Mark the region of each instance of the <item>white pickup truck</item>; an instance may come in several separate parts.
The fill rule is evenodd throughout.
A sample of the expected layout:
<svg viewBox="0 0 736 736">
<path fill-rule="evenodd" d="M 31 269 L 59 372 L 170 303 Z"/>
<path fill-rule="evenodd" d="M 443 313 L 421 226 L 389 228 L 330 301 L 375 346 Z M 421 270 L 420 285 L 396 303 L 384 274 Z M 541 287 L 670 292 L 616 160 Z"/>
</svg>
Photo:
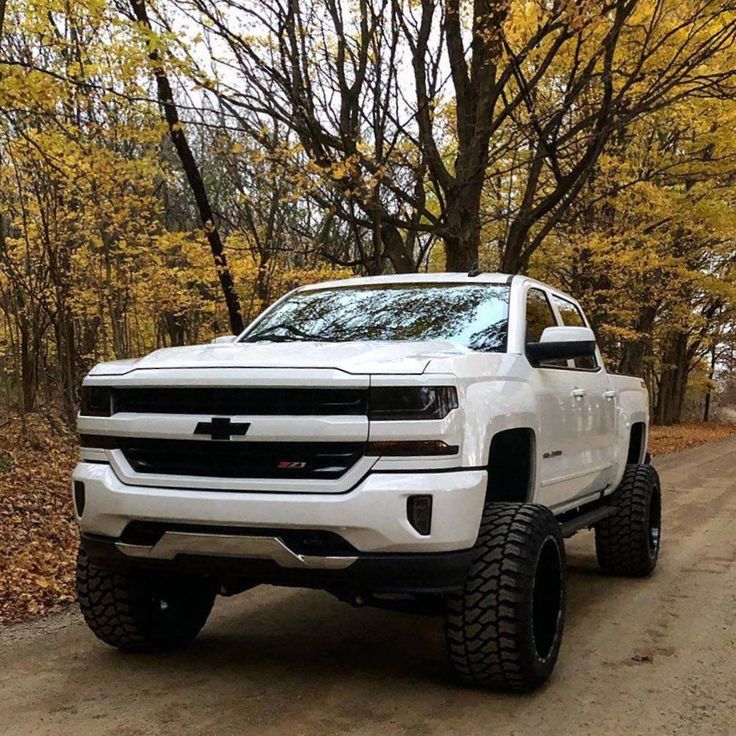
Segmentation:
<svg viewBox="0 0 736 736">
<path fill-rule="evenodd" d="M 527 277 L 470 273 L 360 278 L 299 288 L 272 305 L 239 336 L 218 339 L 215 344 L 158 350 L 146 358 L 98 364 L 84 380 L 79 420 L 81 460 L 73 475 L 73 497 L 81 534 L 77 593 L 88 626 L 104 642 L 128 650 L 172 649 L 190 642 L 205 623 L 217 594 L 230 595 L 263 583 L 322 588 L 351 603 L 434 610 L 444 615 L 450 664 L 460 679 L 472 685 L 519 691 L 532 690 L 548 678 L 558 657 L 564 622 L 566 577 L 563 537 L 594 527 L 598 562 L 605 573 L 646 577 L 653 571 L 659 553 L 661 509 L 659 481 L 647 457 L 648 396 L 641 379 L 607 374 L 586 319 L 575 299 Z"/>
</svg>

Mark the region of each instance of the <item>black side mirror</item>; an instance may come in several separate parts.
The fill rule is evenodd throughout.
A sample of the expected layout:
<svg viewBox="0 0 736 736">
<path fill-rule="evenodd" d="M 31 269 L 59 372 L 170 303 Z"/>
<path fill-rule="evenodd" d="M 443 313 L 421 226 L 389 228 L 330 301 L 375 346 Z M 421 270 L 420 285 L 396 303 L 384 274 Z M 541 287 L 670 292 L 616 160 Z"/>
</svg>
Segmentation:
<svg viewBox="0 0 736 736">
<path fill-rule="evenodd" d="M 537 367 L 547 361 L 574 359 L 595 356 L 596 346 L 595 341 L 586 341 L 559 341 L 531 342 L 526 344 L 526 354 L 529 361 L 533 366 Z"/>
</svg>

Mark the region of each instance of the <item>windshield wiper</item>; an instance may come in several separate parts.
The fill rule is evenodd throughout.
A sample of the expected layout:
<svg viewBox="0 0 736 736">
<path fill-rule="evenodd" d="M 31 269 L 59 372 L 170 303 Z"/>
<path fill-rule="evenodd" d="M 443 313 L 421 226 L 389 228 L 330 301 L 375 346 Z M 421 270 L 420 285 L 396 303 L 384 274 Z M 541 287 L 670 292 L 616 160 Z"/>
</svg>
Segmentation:
<svg viewBox="0 0 736 736">
<path fill-rule="evenodd" d="M 307 333 L 292 325 L 285 323 L 280 323 L 254 333 L 245 337 L 244 342 L 270 341 L 277 342 L 287 342 L 294 341 L 294 337 L 301 338 L 301 341 L 321 341 L 320 337 Z M 288 334 L 281 334 L 278 330 L 286 330 Z"/>
<path fill-rule="evenodd" d="M 284 342 L 294 342 L 294 336 L 286 335 L 278 333 L 272 333 L 268 331 L 264 331 L 263 333 L 258 333 L 244 340 L 244 342 L 257 342 L 261 341 Z"/>
</svg>

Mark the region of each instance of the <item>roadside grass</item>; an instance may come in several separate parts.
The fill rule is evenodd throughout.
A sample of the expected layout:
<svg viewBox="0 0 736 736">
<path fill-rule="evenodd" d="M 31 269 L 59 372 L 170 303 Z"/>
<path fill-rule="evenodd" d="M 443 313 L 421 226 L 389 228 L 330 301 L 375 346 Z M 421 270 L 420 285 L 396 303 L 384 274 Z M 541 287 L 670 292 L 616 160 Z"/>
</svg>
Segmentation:
<svg viewBox="0 0 736 736">
<path fill-rule="evenodd" d="M 70 475 L 77 460 L 76 435 L 52 414 L 44 416 L 37 414 L 27 416 L 24 423 L 17 417 L 0 419 L 0 624 L 22 621 L 34 616 L 47 614 L 74 601 L 74 570 L 78 535 L 74 519 L 70 490 Z M 651 427 L 650 448 L 654 455 L 673 452 L 736 434 L 736 424 L 684 424 L 668 427 Z"/>
</svg>

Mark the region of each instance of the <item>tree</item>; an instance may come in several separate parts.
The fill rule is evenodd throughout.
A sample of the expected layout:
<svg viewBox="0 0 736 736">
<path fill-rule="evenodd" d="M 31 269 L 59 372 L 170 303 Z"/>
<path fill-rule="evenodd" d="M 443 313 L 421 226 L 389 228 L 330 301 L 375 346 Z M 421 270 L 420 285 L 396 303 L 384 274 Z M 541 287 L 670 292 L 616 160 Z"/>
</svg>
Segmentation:
<svg viewBox="0 0 736 736">
<path fill-rule="evenodd" d="M 239 299 L 232 277 L 218 227 L 200 171 L 191 149 L 174 100 L 173 90 L 158 48 L 150 41 L 151 27 L 147 12 L 145 0 L 130 0 L 130 6 L 138 22 L 149 37 L 147 42 L 148 54 L 156 84 L 158 99 L 164 114 L 171 137 L 197 206 L 206 237 L 209 243 L 228 312 L 231 329 L 234 335 L 242 332 L 244 326 Z"/>
<path fill-rule="evenodd" d="M 626 125 L 685 96 L 730 94 L 733 67 L 728 64 L 736 30 L 732 5 L 714 0 L 689 0 L 676 6 L 666 0 L 611 0 L 605 3 L 514 3 L 506 1 L 362 0 L 355 6 L 337 1 L 258 0 L 246 5 L 228 0 L 171 0 L 159 14 L 163 24 L 168 4 L 198 21 L 205 44 L 197 53 L 183 48 L 187 68 L 198 84 L 218 98 L 234 124 L 267 145 L 261 131 L 275 124 L 299 137 L 301 153 L 322 177 L 324 185 L 308 194 L 349 222 L 372 230 L 396 272 L 418 267 L 415 238 L 436 235 L 444 240 L 448 270 L 467 270 L 478 258 L 483 222 L 480 202 L 486 185 L 508 190 L 507 205 L 489 216 L 505 224 L 499 238 L 500 268 L 511 273 L 526 267 L 531 256 L 581 192 L 612 135 Z M 209 56 L 210 73 L 197 60 L 200 54 Z M 411 77 L 396 70 L 411 67 Z"/>
<path fill-rule="evenodd" d="M 733 283 L 736 254 L 733 237 L 736 215 L 734 200 L 726 194 L 736 180 L 736 150 L 731 132 L 735 107 L 715 100 L 702 99 L 675 104 L 620 131 L 591 177 L 591 186 L 587 187 L 531 265 L 542 278 L 558 282 L 584 302 L 609 364 L 617 371 L 644 377 L 651 389 L 653 420 L 666 425 L 681 420 L 691 375 L 700 369 L 711 344 L 729 340 L 736 294 Z"/>
</svg>

